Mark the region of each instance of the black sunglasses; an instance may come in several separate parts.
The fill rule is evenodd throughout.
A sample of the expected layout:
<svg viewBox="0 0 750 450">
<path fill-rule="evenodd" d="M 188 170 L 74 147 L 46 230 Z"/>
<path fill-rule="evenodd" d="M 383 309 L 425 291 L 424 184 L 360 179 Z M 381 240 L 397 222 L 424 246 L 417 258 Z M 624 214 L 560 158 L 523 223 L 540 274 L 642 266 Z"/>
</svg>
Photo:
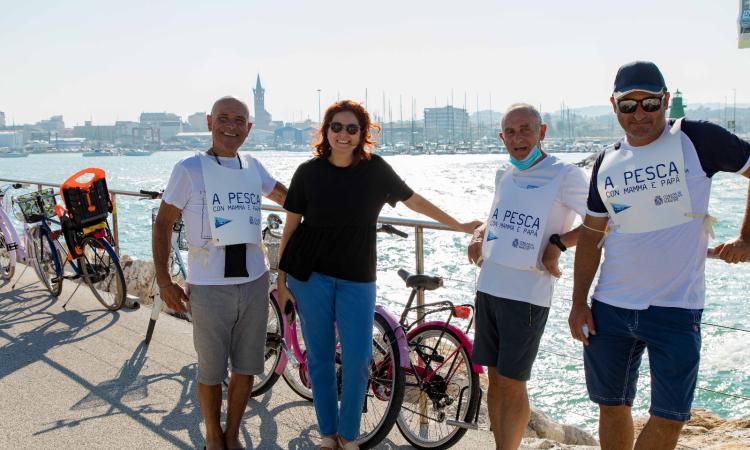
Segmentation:
<svg viewBox="0 0 750 450">
<path fill-rule="evenodd" d="M 356 135 L 360 131 L 360 127 L 356 124 L 352 124 L 344 125 L 339 122 L 332 122 L 330 125 L 330 130 L 335 133 L 340 133 L 344 128 L 349 135 Z"/>
<path fill-rule="evenodd" d="M 630 114 L 635 112 L 639 103 L 644 112 L 656 112 L 661 108 L 663 101 L 663 96 L 659 96 L 657 97 L 648 97 L 640 100 L 626 99 L 617 101 L 618 108 L 621 113 Z"/>
</svg>

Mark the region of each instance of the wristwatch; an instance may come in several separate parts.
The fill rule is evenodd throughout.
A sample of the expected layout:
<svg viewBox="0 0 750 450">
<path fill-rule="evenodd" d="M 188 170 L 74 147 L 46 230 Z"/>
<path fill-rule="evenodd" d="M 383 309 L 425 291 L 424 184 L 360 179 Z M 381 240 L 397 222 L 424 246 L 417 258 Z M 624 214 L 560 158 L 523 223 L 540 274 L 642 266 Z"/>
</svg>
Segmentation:
<svg viewBox="0 0 750 450">
<path fill-rule="evenodd" d="M 556 245 L 562 252 L 566 252 L 567 248 L 562 242 L 559 234 L 552 234 L 549 239 L 549 243 Z"/>
</svg>

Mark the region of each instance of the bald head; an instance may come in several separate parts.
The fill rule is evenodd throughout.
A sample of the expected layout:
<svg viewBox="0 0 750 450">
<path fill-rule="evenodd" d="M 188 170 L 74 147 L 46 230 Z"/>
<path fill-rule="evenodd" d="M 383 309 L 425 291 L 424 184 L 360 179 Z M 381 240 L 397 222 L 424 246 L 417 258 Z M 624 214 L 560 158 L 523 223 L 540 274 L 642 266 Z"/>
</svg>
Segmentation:
<svg viewBox="0 0 750 450">
<path fill-rule="evenodd" d="M 244 110 L 246 119 L 249 118 L 249 109 L 246 103 L 232 96 L 224 96 L 216 101 L 213 105 L 211 112 L 211 117 L 216 117 L 220 112 L 223 108 L 223 106 L 234 106 L 232 107 L 240 106 Z"/>
<path fill-rule="evenodd" d="M 532 115 L 536 119 L 536 123 L 537 127 L 542 126 L 542 119 L 541 115 L 537 109 L 533 105 L 526 103 L 514 103 L 508 107 L 501 121 L 501 128 L 504 129 L 507 121 L 508 117 L 513 114 L 527 114 Z"/>
<path fill-rule="evenodd" d="M 220 156 L 233 156 L 244 142 L 250 131 L 252 124 L 249 120 L 249 110 L 246 104 L 238 99 L 230 96 L 226 96 L 221 98 L 215 102 L 212 108 L 211 113 L 207 118 L 208 129 L 212 134 L 212 149 L 214 153 Z"/>
</svg>

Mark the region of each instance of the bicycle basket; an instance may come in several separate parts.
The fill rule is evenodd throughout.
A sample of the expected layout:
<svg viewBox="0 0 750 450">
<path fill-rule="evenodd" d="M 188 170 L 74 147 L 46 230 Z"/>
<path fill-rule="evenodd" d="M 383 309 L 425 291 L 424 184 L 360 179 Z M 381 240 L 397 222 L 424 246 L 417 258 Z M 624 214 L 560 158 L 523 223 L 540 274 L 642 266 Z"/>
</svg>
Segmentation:
<svg viewBox="0 0 750 450">
<path fill-rule="evenodd" d="M 70 217 L 75 228 L 79 230 L 106 221 L 109 214 L 113 208 L 108 190 L 104 170 L 96 168 L 88 168 L 80 171 L 65 181 L 61 187 L 61 193 Z M 77 181 L 87 175 L 91 175 L 90 180 L 82 182 Z"/>
<path fill-rule="evenodd" d="M 184 226 L 184 222 L 181 215 L 175 222 L 173 226 L 173 233 L 178 233 L 178 248 L 185 251 L 188 250 L 188 245 L 185 236 Z M 151 221 L 152 229 L 153 229 L 159 211 L 159 207 L 152 209 Z"/>
<path fill-rule="evenodd" d="M 270 269 L 273 270 L 278 270 L 279 256 L 280 237 L 278 234 L 267 228 L 263 230 L 263 242 L 266 248 L 267 255 Z"/>
<path fill-rule="evenodd" d="M 13 202 L 17 205 L 16 214 L 17 217 L 27 223 L 34 223 L 42 221 L 45 218 L 56 217 L 55 208 L 56 202 L 54 190 L 49 188 L 41 191 L 37 191 L 22 195 L 13 198 Z M 43 207 L 42 211 L 37 203 L 37 198 L 40 198 Z"/>
</svg>

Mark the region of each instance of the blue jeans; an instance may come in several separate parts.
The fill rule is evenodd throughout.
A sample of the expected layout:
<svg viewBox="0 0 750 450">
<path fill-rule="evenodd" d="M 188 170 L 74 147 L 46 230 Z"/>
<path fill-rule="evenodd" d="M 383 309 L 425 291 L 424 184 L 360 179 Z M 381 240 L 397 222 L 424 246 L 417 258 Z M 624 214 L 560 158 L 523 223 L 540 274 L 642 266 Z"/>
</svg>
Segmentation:
<svg viewBox="0 0 750 450">
<path fill-rule="evenodd" d="M 690 412 L 698 375 L 701 342 L 700 323 L 703 310 L 652 306 L 644 310 L 633 310 L 616 307 L 593 299 L 592 312 L 597 334 L 589 338 L 590 345 L 584 347 L 584 366 L 588 391 L 591 400 L 602 405 L 615 406 L 622 405 L 633 406 L 641 360 L 644 350 L 648 348 L 651 376 L 651 401 L 650 414 L 670 420 L 685 422 L 690 419 Z"/>
<path fill-rule="evenodd" d="M 303 282 L 288 275 L 287 284 L 296 299 L 306 349 L 315 410 L 321 436 L 327 436 L 337 433 L 348 441 L 358 438 L 362 411 L 367 387 L 372 347 L 372 337 L 376 292 L 375 282 L 353 282 L 313 272 L 308 280 Z M 341 348 L 342 382 L 341 406 L 338 405 L 338 390 L 335 360 L 337 336 L 337 329 Z"/>
</svg>

